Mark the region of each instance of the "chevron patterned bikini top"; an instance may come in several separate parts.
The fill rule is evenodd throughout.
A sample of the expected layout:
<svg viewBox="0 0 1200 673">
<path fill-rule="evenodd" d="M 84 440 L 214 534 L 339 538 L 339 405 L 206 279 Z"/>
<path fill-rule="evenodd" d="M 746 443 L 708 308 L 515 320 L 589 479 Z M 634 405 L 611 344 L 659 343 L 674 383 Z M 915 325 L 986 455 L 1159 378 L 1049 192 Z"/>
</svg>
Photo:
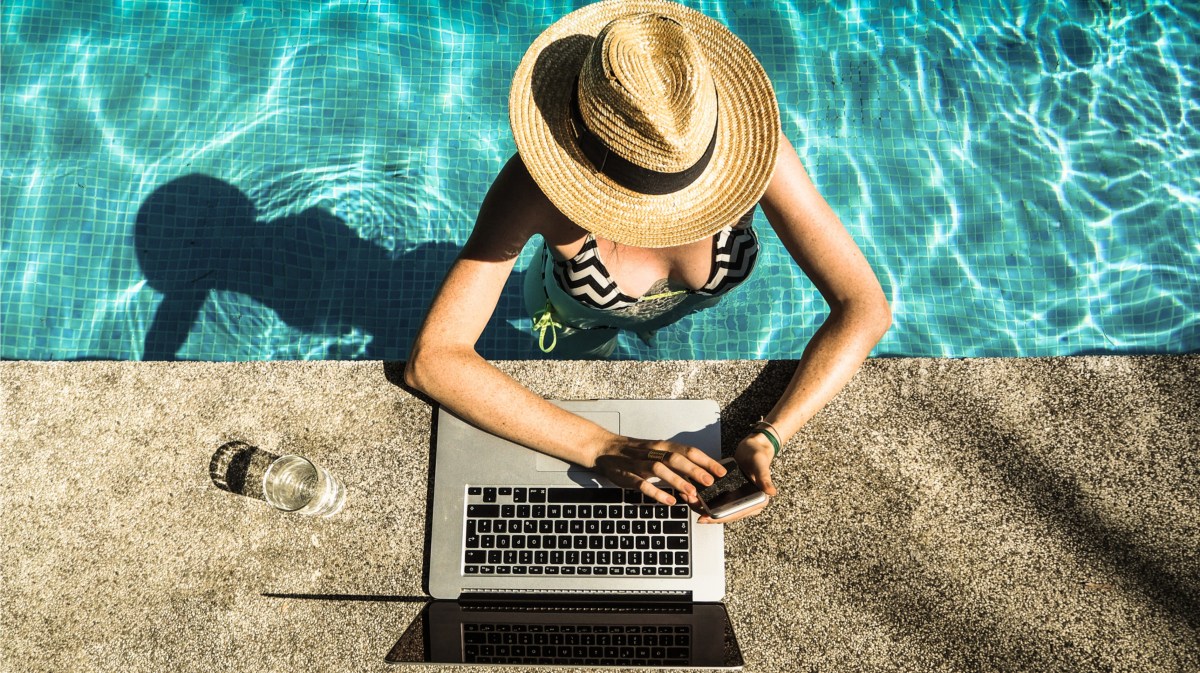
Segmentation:
<svg viewBox="0 0 1200 673">
<path fill-rule="evenodd" d="M 713 238 L 713 261 L 710 276 L 703 286 L 694 290 L 666 290 L 664 281 L 659 281 L 642 297 L 632 297 L 621 292 L 599 256 L 595 237 L 589 234 L 578 254 L 571 259 L 554 261 L 554 275 L 557 283 L 563 291 L 586 306 L 603 310 L 618 310 L 627 308 L 649 300 L 684 294 L 695 294 L 711 296 L 723 294 L 745 280 L 752 273 L 759 251 L 758 237 L 751 227 L 737 228 L 731 226 L 719 231 Z M 739 220 L 738 224 L 748 223 L 754 210 Z"/>
</svg>

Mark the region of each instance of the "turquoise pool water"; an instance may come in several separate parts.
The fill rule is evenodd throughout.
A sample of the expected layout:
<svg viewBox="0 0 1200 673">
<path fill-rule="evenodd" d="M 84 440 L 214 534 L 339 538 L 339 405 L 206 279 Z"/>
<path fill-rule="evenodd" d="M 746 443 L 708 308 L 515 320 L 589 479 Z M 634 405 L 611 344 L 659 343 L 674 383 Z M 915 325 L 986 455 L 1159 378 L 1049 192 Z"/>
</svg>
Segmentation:
<svg viewBox="0 0 1200 673">
<path fill-rule="evenodd" d="M 515 148 L 505 120 L 510 73 L 535 34 L 578 3 L 345 2 L 8 0 L 3 6 L 0 63 L 0 357 L 34 359 L 115 358 L 239 359 L 403 358 L 443 271 L 467 236 L 489 180 Z M 1098 352 L 1186 352 L 1200 349 L 1200 16 L 1196 2 L 880 1 L 874 2 L 687 2 L 730 26 L 757 53 L 776 85 L 785 128 L 816 182 L 871 260 L 893 304 L 894 325 L 876 355 L 1032 356 Z M 794 358 L 825 314 L 821 299 L 769 233 L 758 274 L 720 306 L 661 332 L 655 348 L 624 340 L 620 358 Z M 480 345 L 491 358 L 535 357 L 514 279 Z"/>
</svg>

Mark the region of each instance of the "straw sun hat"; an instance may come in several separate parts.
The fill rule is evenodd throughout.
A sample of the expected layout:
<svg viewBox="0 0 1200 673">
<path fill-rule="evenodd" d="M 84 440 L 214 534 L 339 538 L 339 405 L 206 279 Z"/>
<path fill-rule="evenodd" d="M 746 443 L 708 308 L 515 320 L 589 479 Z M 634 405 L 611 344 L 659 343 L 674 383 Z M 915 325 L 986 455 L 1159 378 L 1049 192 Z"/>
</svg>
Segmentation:
<svg viewBox="0 0 1200 673">
<path fill-rule="evenodd" d="M 531 45 L 517 69 L 510 93 L 510 120 L 519 153 L 536 183 L 561 212 L 580 226 L 604 238 L 638 247 L 667 247 L 700 240 L 735 222 L 761 198 L 775 168 L 780 124 L 777 104 L 768 76 L 745 44 L 719 23 L 694 10 L 663 0 L 609 0 L 577 9 L 550 26 Z"/>
</svg>

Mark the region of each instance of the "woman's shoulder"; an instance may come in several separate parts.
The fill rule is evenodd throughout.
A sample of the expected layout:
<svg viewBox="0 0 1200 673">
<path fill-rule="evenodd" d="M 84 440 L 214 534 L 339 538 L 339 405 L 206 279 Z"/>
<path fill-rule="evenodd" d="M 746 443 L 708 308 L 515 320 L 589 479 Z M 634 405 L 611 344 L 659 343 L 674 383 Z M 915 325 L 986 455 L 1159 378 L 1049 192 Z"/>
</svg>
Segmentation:
<svg viewBox="0 0 1200 673">
<path fill-rule="evenodd" d="M 544 193 L 530 174 L 519 154 L 514 154 L 505 165 L 493 183 L 488 199 L 494 198 L 507 211 L 514 212 L 533 233 L 539 234 L 553 245 L 575 240 L 587 233 L 559 211 Z"/>
</svg>

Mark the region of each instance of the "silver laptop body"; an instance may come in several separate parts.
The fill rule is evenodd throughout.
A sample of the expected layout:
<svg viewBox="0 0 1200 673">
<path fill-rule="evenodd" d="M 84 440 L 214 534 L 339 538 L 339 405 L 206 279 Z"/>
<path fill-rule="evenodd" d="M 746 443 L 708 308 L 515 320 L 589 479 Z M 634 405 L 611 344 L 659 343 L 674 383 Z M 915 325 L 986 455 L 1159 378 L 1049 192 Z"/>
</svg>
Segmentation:
<svg viewBox="0 0 1200 673">
<path fill-rule="evenodd" d="M 523 500 L 527 493 L 565 493 L 562 488 L 583 489 L 614 488 L 613 484 L 599 474 L 553 458 L 483 432 L 439 408 L 436 431 L 428 591 L 434 598 L 447 599 L 481 595 L 606 595 L 716 603 L 725 595 L 723 525 L 696 525 L 697 513 L 686 513 L 687 548 L 685 558 L 689 561 L 686 570 L 672 569 L 669 576 L 508 574 L 483 574 L 467 560 L 467 508 L 473 503 L 482 503 L 482 489 L 517 489 Z M 719 406 L 712 400 L 597 400 L 553 402 L 562 407 L 625 436 L 653 439 L 669 439 L 697 447 L 716 459 L 720 458 Z M 683 540 L 671 537 L 672 553 L 678 552 Z M 681 522 L 673 522 L 673 531 L 683 527 Z"/>
</svg>

